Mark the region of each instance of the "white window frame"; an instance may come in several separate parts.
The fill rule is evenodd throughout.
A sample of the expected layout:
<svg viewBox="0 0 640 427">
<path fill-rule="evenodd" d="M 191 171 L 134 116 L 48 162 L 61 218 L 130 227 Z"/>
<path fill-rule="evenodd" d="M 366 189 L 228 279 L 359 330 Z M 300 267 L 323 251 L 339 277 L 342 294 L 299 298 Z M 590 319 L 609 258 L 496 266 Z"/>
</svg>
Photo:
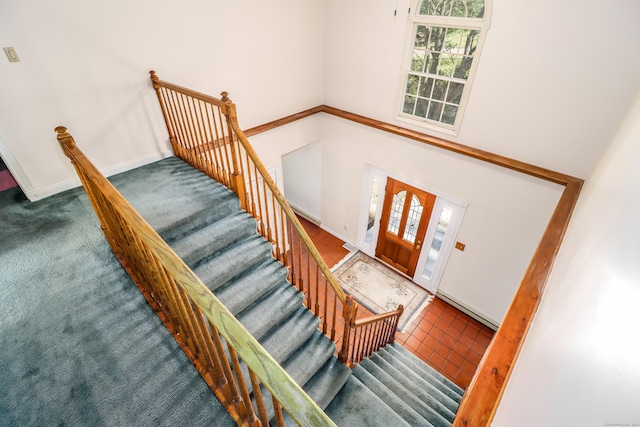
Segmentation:
<svg viewBox="0 0 640 427">
<path fill-rule="evenodd" d="M 492 0 L 484 0 L 485 9 L 483 18 L 469 18 L 442 16 L 427 16 L 418 14 L 422 0 L 411 0 L 411 7 L 408 19 L 407 30 L 405 41 L 405 48 L 399 81 L 398 98 L 396 109 L 396 118 L 401 121 L 443 133 L 456 136 L 460 128 L 484 43 L 490 24 L 490 20 L 492 9 Z M 452 125 L 415 116 L 403 112 L 405 93 L 408 75 L 411 71 L 411 64 L 415 42 L 416 29 L 421 25 L 431 27 L 443 27 L 467 29 L 474 29 L 479 31 L 478 42 L 471 67 L 469 71 L 469 76 L 466 80 L 454 124 Z"/>
<path fill-rule="evenodd" d="M 426 289 L 431 293 L 436 294 L 445 271 L 447 263 L 455 246 L 457 235 L 468 204 L 446 195 L 438 195 L 436 201 L 424 241 L 424 246 L 417 263 L 416 271 L 412 280 Z M 433 271 L 430 278 L 423 275 L 428 256 L 434 239 L 438 221 L 443 208 L 449 208 L 452 212 L 449 224 L 445 233 Z"/>
</svg>

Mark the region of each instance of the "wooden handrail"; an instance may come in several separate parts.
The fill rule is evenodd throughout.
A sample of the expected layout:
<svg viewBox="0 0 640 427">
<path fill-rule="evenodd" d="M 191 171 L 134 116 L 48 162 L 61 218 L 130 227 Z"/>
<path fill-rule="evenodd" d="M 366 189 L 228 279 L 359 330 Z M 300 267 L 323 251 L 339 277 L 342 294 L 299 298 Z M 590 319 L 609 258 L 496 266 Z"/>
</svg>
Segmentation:
<svg viewBox="0 0 640 427">
<path fill-rule="evenodd" d="M 557 252 L 582 186 L 583 180 L 575 177 L 447 140 L 324 105 L 322 105 L 244 131 L 246 135 L 255 135 L 318 113 L 325 113 L 439 148 L 551 182 L 565 186 L 565 190 L 560 200 L 527 270 L 509 309 L 500 327 L 480 364 L 472 382 L 463 399 L 458 415 L 454 421 L 454 426 L 469 425 L 483 426 L 491 420 L 497 406 L 538 305 L 539 300 Z"/>
<path fill-rule="evenodd" d="M 169 283 L 176 283 L 178 292 L 184 292 L 196 309 L 196 314 L 200 313 L 206 317 L 214 329 L 222 335 L 228 344 L 235 370 L 239 367 L 235 352 L 287 411 L 300 425 L 335 426 L 333 422 L 270 355 L 174 252 L 158 234 L 122 196 L 77 147 L 74 140 L 65 127 L 56 127 L 57 138 L 64 152 L 74 165 L 101 222 L 106 236 L 115 254 L 139 286 L 146 286 L 144 276 L 150 273 L 153 277 L 152 282 L 166 282 L 162 276 L 166 274 L 170 278 Z M 213 347 L 207 347 L 207 339 L 200 335 L 206 327 L 198 329 L 195 323 L 191 326 L 195 334 L 189 328 L 183 340 L 195 339 L 195 347 L 186 347 L 188 354 L 199 348 L 205 356 L 189 354 L 196 365 L 201 364 L 209 351 L 214 351 Z M 158 263 L 160 270 L 146 271 L 135 271 L 126 252 L 126 245 L 133 245 L 135 252 L 148 257 L 143 262 L 151 265 Z M 240 424 L 252 419 L 257 422 L 250 408 L 252 402 L 246 402 L 246 387 L 244 387 L 244 403 L 236 406 L 238 412 L 230 411 Z M 184 310 L 189 310 L 178 300 L 165 301 Z M 187 315 L 186 322 L 199 322 L 197 316 Z M 209 366 L 203 376 L 207 380 L 210 369 L 220 370 L 217 366 Z M 121 222 L 126 227 L 112 227 L 113 221 Z M 168 291 L 159 288 L 154 291 L 160 294 Z M 207 381 L 217 394 L 220 390 Z M 122 236 L 126 228 L 131 234 Z M 239 401 L 243 395 L 235 393 Z M 179 341 L 184 349 L 186 343 Z"/>
<path fill-rule="evenodd" d="M 318 112 L 324 113 L 459 154 L 561 185 L 565 188 L 506 314 L 499 328 L 487 350 L 464 396 L 453 425 L 454 427 L 485 426 L 491 422 L 540 301 L 547 280 L 579 196 L 584 181 L 579 178 L 433 136 L 328 106 L 323 105 L 250 129 L 251 133 L 255 135 L 261 131 L 273 129 L 282 124 L 290 123 L 292 117 L 307 117 Z"/>
<path fill-rule="evenodd" d="M 363 318 L 357 319 L 353 322 L 353 326 L 359 327 L 364 326 L 384 320 L 390 319 L 391 318 L 398 317 L 404 312 L 404 308 L 401 304 L 398 309 L 394 311 L 375 315 L 370 316 Z"/>
<path fill-rule="evenodd" d="M 501 325 L 492 340 L 461 402 L 455 421 L 453 426 L 484 426 L 489 424 L 492 420 L 528 331 L 540 302 L 543 291 L 568 225 L 582 186 L 582 181 L 573 180 L 567 183 L 564 191 L 539 244 Z"/>
<path fill-rule="evenodd" d="M 270 190 L 279 203 L 290 222 L 300 236 L 303 242 L 317 263 L 322 273 L 337 295 L 341 302 L 345 302 L 346 298 L 346 294 L 329 268 L 296 215 L 278 188 L 245 135 L 238 125 L 237 119 L 235 116 L 232 122 L 233 128 L 241 144 L 255 164 Z"/>
<path fill-rule="evenodd" d="M 400 304 L 397 310 L 391 312 L 374 315 L 363 318 L 357 319 L 357 305 L 352 304 L 354 301 L 353 296 L 349 295 L 344 307 L 344 317 L 346 322 L 343 343 L 347 343 L 342 348 L 340 354 L 341 358 L 350 366 L 352 366 L 388 344 L 392 344 L 395 340 L 395 335 L 400 318 L 404 311 L 404 307 Z"/>
<path fill-rule="evenodd" d="M 350 329 L 356 327 L 346 308 L 347 296 L 313 243 L 296 215 L 278 188 L 239 125 L 235 105 L 224 91 L 221 100 L 163 81 L 151 70 L 151 80 L 161 106 L 174 152 L 180 158 L 227 186 L 238 194 L 242 207 L 257 219 L 259 232 L 273 244 L 273 256 L 290 270 L 290 280 L 305 296 L 305 305 L 322 320 L 321 330 L 339 346 L 338 358 L 345 362 L 351 335 Z M 395 330 L 380 332 L 381 336 L 372 336 L 371 341 L 379 345 L 375 350 L 394 340 Z M 277 125 L 298 120 L 321 111 L 316 108 L 280 120 Z M 337 324 L 336 314 L 342 312 L 344 329 L 341 338 L 336 328 Z M 255 133 L 271 128 L 270 123 L 248 132 Z M 357 312 L 357 302 L 353 301 L 347 302 L 353 312 Z M 212 106 L 218 107 L 225 117 L 216 119 L 218 114 Z M 398 316 L 394 310 L 388 317 Z"/>
</svg>

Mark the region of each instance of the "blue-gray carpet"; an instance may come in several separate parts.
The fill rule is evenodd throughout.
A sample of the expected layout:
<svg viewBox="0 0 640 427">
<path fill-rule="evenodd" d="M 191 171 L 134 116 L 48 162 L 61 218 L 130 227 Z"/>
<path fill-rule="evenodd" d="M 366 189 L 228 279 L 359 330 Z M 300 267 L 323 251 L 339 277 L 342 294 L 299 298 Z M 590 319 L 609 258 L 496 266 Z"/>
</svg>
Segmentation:
<svg viewBox="0 0 640 427">
<path fill-rule="evenodd" d="M 0 425 L 233 425 L 228 416 L 110 252 L 82 190 L 74 190 L 34 203 L 0 198 L 0 221 L 5 224 L 0 232 L 0 260 L 2 267 L 0 305 L 3 314 L 0 354 L 0 388 L 9 391 L 0 397 Z M 256 221 L 239 209 L 238 199 L 233 193 L 174 157 L 111 178 L 112 182 L 270 353 L 339 426 L 408 425 L 450 427 L 463 391 L 400 346 L 387 346 L 351 370 L 335 358 L 335 344 L 318 330 L 318 319 L 302 305 L 303 295 L 286 281 L 287 270 L 271 257 L 271 245 L 256 233 Z M 267 409 L 271 416 L 274 412 L 267 397 Z"/>
<path fill-rule="evenodd" d="M 103 236 L 96 218 L 82 189 L 74 189 L 31 204 L 12 190 L 0 193 L 0 401 L 0 425 L 5 426 L 120 426 L 235 425 L 227 413 L 113 256 Z"/>
</svg>

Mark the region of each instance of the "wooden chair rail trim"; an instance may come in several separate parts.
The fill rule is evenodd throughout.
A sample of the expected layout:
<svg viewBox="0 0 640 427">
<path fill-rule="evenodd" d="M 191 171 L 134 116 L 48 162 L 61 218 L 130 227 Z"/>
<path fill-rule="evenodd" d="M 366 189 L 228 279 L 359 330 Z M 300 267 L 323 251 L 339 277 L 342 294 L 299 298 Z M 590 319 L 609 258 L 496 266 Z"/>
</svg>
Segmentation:
<svg viewBox="0 0 640 427">
<path fill-rule="evenodd" d="M 56 128 L 58 140 L 65 153 L 74 164 L 80 165 L 84 172 L 103 193 L 108 195 L 114 206 L 149 247 L 151 252 L 156 256 L 198 307 L 234 348 L 238 354 L 297 422 L 301 425 L 326 426 L 335 426 L 333 422 L 271 356 L 260 344 L 212 293 L 155 231 L 98 170 L 81 151 L 65 127 L 60 126 Z"/>
<path fill-rule="evenodd" d="M 246 137 L 250 137 L 258 134 L 302 119 L 324 111 L 325 106 L 316 106 L 318 107 L 311 108 L 298 113 L 287 116 L 274 121 L 263 124 L 243 131 L 243 132 Z"/>
<path fill-rule="evenodd" d="M 430 135 L 349 112 L 325 105 L 322 105 L 272 121 L 262 125 L 251 128 L 245 131 L 246 136 L 252 136 L 318 113 L 325 113 L 358 123 L 423 143 L 499 166 L 562 185 L 572 182 L 582 182 L 583 180 L 575 177 L 496 154 Z"/>
<path fill-rule="evenodd" d="M 580 193 L 584 181 L 579 178 L 443 139 L 324 105 L 250 129 L 252 135 L 279 127 L 279 123 L 288 124 L 295 117 L 303 118 L 319 112 L 325 113 L 466 156 L 564 186 L 564 190 L 506 314 L 503 321 L 486 352 L 464 396 L 453 424 L 454 427 L 485 426 L 490 424 L 497 408 L 512 370 L 540 302 L 542 294 Z"/>
</svg>

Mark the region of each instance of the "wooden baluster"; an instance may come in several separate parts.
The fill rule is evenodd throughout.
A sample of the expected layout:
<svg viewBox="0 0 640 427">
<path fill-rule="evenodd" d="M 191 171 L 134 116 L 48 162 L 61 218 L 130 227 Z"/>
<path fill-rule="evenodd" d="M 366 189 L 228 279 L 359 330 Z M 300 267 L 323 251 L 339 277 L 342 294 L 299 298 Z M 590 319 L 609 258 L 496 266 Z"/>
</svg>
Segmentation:
<svg viewBox="0 0 640 427">
<path fill-rule="evenodd" d="M 372 338 L 370 342 L 370 347 L 368 351 L 368 355 L 369 355 L 376 351 L 380 348 L 381 340 L 381 332 L 384 320 L 376 323 L 372 325 Z"/>
<path fill-rule="evenodd" d="M 240 199 L 240 204 L 241 208 L 246 209 L 246 198 L 244 190 L 244 183 L 243 172 L 240 168 L 238 157 L 239 148 L 235 138 L 234 125 L 237 122 L 235 112 L 235 106 L 228 96 L 228 92 L 222 92 L 222 102 L 226 103 L 227 110 L 222 112 L 225 114 L 227 122 L 227 126 L 231 156 L 230 167 L 233 180 L 233 189 Z"/>
<path fill-rule="evenodd" d="M 322 315 L 323 323 L 322 330 L 325 335 L 328 335 L 327 331 L 328 325 L 327 319 L 328 315 L 328 288 L 329 286 L 327 282 L 326 277 L 322 274 L 323 284 L 323 311 Z"/>
<path fill-rule="evenodd" d="M 187 131 L 188 138 L 190 142 L 191 152 L 194 167 L 200 171 L 203 172 L 202 160 L 199 151 L 196 126 L 193 115 L 193 98 L 186 95 L 182 95 L 182 99 L 184 112 L 184 117 L 183 117 Z"/>
<path fill-rule="evenodd" d="M 284 427 L 284 420 L 283 418 L 281 406 L 279 402 L 275 397 L 276 396 L 272 396 L 273 405 L 275 413 L 275 418 L 276 426 L 279 427 Z"/>
<path fill-rule="evenodd" d="M 220 155 L 220 132 L 216 117 L 216 111 L 220 111 L 218 107 L 208 103 L 207 115 L 211 136 L 211 143 L 212 155 L 215 166 L 215 170 L 216 180 L 220 183 L 225 184 L 225 179 L 222 167 L 222 163 Z"/>
<path fill-rule="evenodd" d="M 195 121 L 194 127 L 197 129 L 196 135 L 198 155 L 202 166 L 202 172 L 211 177 L 210 168 L 210 163 L 207 157 L 206 142 L 207 140 L 203 123 L 202 106 L 203 102 L 192 97 L 191 98 L 193 107 L 192 112 L 192 116 Z"/>
<path fill-rule="evenodd" d="M 352 366 L 353 361 L 349 359 L 349 342 L 352 329 L 352 323 L 357 313 L 357 304 L 352 295 L 348 295 L 343 305 L 343 312 L 344 326 L 342 347 L 338 354 L 339 360 L 346 364 Z"/>
<path fill-rule="evenodd" d="M 173 92 L 173 98 L 175 106 L 176 112 L 177 123 L 179 124 L 181 140 L 181 143 L 185 149 L 185 155 L 187 156 L 188 162 L 195 167 L 197 166 L 194 160 L 193 155 L 193 148 L 191 145 L 191 141 L 189 136 L 189 132 L 185 118 L 183 98 L 185 96 L 181 93 Z"/>
<path fill-rule="evenodd" d="M 291 263 L 290 259 L 292 254 L 291 249 L 293 243 L 289 229 L 293 227 L 291 220 L 287 215 L 282 205 L 280 209 L 282 225 L 283 241 L 283 261 L 285 265 L 289 265 Z"/>
<path fill-rule="evenodd" d="M 220 154 L 220 161 L 223 171 L 225 185 L 229 188 L 232 189 L 231 168 L 229 157 L 229 150 L 228 148 L 230 135 L 229 134 L 230 130 L 225 127 L 226 119 L 223 119 L 223 113 L 222 109 L 218 107 L 216 110 L 216 116 L 220 131 L 221 131 L 221 137 L 218 141 Z"/>
<path fill-rule="evenodd" d="M 258 379 L 253 371 L 249 369 L 249 373 L 252 385 L 254 398 L 257 407 L 260 420 L 263 426 L 269 426 L 269 421 L 268 419 L 264 402 Z"/>
<path fill-rule="evenodd" d="M 399 312 L 397 316 L 395 317 L 394 321 L 393 328 L 391 331 L 391 335 L 388 341 L 391 345 L 395 342 L 395 338 L 396 332 L 400 317 L 401 317 L 404 312 L 404 307 L 402 304 L 398 306 L 398 310 Z"/>
<path fill-rule="evenodd" d="M 202 171 L 199 159 L 197 153 L 197 145 L 194 139 L 194 131 L 193 126 L 190 115 L 190 102 L 189 104 L 190 97 L 182 93 L 179 98 L 180 102 L 182 117 L 183 127 L 184 125 L 187 140 L 186 141 L 189 147 L 191 161 L 195 168 Z"/>
<path fill-rule="evenodd" d="M 367 337 L 368 325 L 366 325 L 358 329 L 360 333 L 359 336 L 359 341 L 357 349 L 355 355 L 354 362 L 358 363 L 362 360 L 363 356 L 364 349 L 367 343 Z"/>
<path fill-rule="evenodd" d="M 179 156 L 180 152 L 174 133 L 171 129 L 173 128 L 170 121 L 167 110 L 166 101 L 163 94 L 164 90 L 158 83 L 160 78 L 156 75 L 155 71 L 151 70 L 150 73 L 150 77 L 152 84 L 158 98 L 165 122 L 169 131 L 169 137 L 172 148 L 175 155 Z"/>
<path fill-rule="evenodd" d="M 288 249 L 289 253 L 288 260 L 288 264 L 285 264 L 285 267 L 288 267 L 289 272 L 288 273 L 288 280 L 295 286 L 295 278 L 297 271 L 297 267 L 295 264 L 294 247 L 296 243 L 294 233 L 294 228 L 292 224 L 288 222 L 288 228 L 287 230 L 289 238 L 290 245 Z"/>
<path fill-rule="evenodd" d="M 169 130 L 169 138 L 173 148 L 174 146 L 174 154 L 182 159 L 186 159 L 187 155 L 186 151 L 180 140 L 180 129 L 178 123 L 178 121 L 171 91 L 165 88 L 163 88 L 162 92 L 163 100 L 164 98 L 168 116 L 167 117 L 170 123 Z"/>
<path fill-rule="evenodd" d="M 175 133 L 177 143 L 181 148 L 182 159 L 186 161 L 190 161 L 189 156 L 189 151 L 185 141 L 185 135 L 184 131 L 180 117 L 179 107 L 177 99 L 177 94 L 173 91 L 168 91 L 169 103 L 171 114 L 175 128 L 176 132 Z"/>
<path fill-rule="evenodd" d="M 228 346 L 229 352 L 233 367 L 237 384 L 239 388 L 242 400 L 239 406 L 239 412 L 245 421 L 246 420 L 251 426 L 259 425 L 260 423 L 254 411 L 246 384 L 235 349 L 231 346 Z"/>
<path fill-rule="evenodd" d="M 304 281 L 302 275 L 304 274 L 303 267 L 301 250 L 302 246 L 302 241 L 299 235 L 300 234 L 296 234 L 298 240 L 298 244 L 296 248 L 298 263 L 298 269 L 297 274 L 298 272 L 297 281 L 298 288 L 304 295 Z"/>
<path fill-rule="evenodd" d="M 226 356 L 218 354 L 218 351 L 214 344 L 213 333 L 218 334 L 218 330 L 212 331 L 208 328 L 209 332 L 208 339 L 211 343 L 211 349 L 213 360 L 213 367 L 212 371 L 214 375 L 214 384 L 217 389 L 222 391 L 223 394 L 228 393 L 229 389 L 230 389 L 228 381 L 222 369 L 222 364 L 221 359 Z"/>
<path fill-rule="evenodd" d="M 252 165 L 253 174 L 256 182 L 252 183 L 252 188 L 255 184 L 255 195 L 252 194 L 253 203 L 256 205 L 254 213 L 254 217 L 259 221 L 260 234 L 268 240 L 268 224 L 266 224 L 267 218 L 263 211 L 262 198 L 260 193 L 260 189 L 258 181 L 259 174 L 255 165 Z M 248 153 L 246 153 L 248 163 L 251 161 L 248 157 Z"/>
<path fill-rule="evenodd" d="M 310 272 L 311 268 L 310 261 L 310 255 L 308 250 L 305 250 L 306 255 L 305 259 L 306 283 L 306 292 L 307 298 L 306 307 L 311 311 L 313 310 L 312 287 L 310 277 Z"/>
<path fill-rule="evenodd" d="M 282 263 L 283 263 L 283 252 L 281 251 L 282 245 L 280 238 L 280 223 L 278 219 L 279 216 L 278 213 L 281 209 L 275 198 L 274 194 L 270 191 L 271 197 L 270 210 L 272 210 L 270 220 L 273 224 L 273 235 L 275 246 L 276 252 L 274 257 Z M 269 188 L 265 186 L 265 192 Z"/>
<path fill-rule="evenodd" d="M 336 293 L 334 291 L 333 296 L 333 307 L 332 311 L 331 332 L 331 337 L 330 335 L 331 340 L 335 342 L 336 340 L 336 326 L 337 322 L 338 304 L 338 297 Z"/>
<path fill-rule="evenodd" d="M 192 302 L 191 305 L 199 336 L 199 339 L 202 351 L 202 357 L 204 368 L 202 375 L 206 378 L 208 377 L 213 384 L 218 382 L 220 373 L 216 365 L 218 362 L 209 330 L 205 318 L 197 305 Z"/>
<path fill-rule="evenodd" d="M 209 327 L 216 330 L 216 334 L 212 334 L 214 344 L 216 348 L 217 352 L 221 357 L 221 366 L 228 383 L 228 391 L 229 393 L 227 397 L 232 404 L 237 407 L 241 400 L 235 380 L 228 360 L 223 346 L 222 341 L 214 325 L 209 322 Z M 225 357 L 221 356 L 225 355 Z"/>
</svg>

